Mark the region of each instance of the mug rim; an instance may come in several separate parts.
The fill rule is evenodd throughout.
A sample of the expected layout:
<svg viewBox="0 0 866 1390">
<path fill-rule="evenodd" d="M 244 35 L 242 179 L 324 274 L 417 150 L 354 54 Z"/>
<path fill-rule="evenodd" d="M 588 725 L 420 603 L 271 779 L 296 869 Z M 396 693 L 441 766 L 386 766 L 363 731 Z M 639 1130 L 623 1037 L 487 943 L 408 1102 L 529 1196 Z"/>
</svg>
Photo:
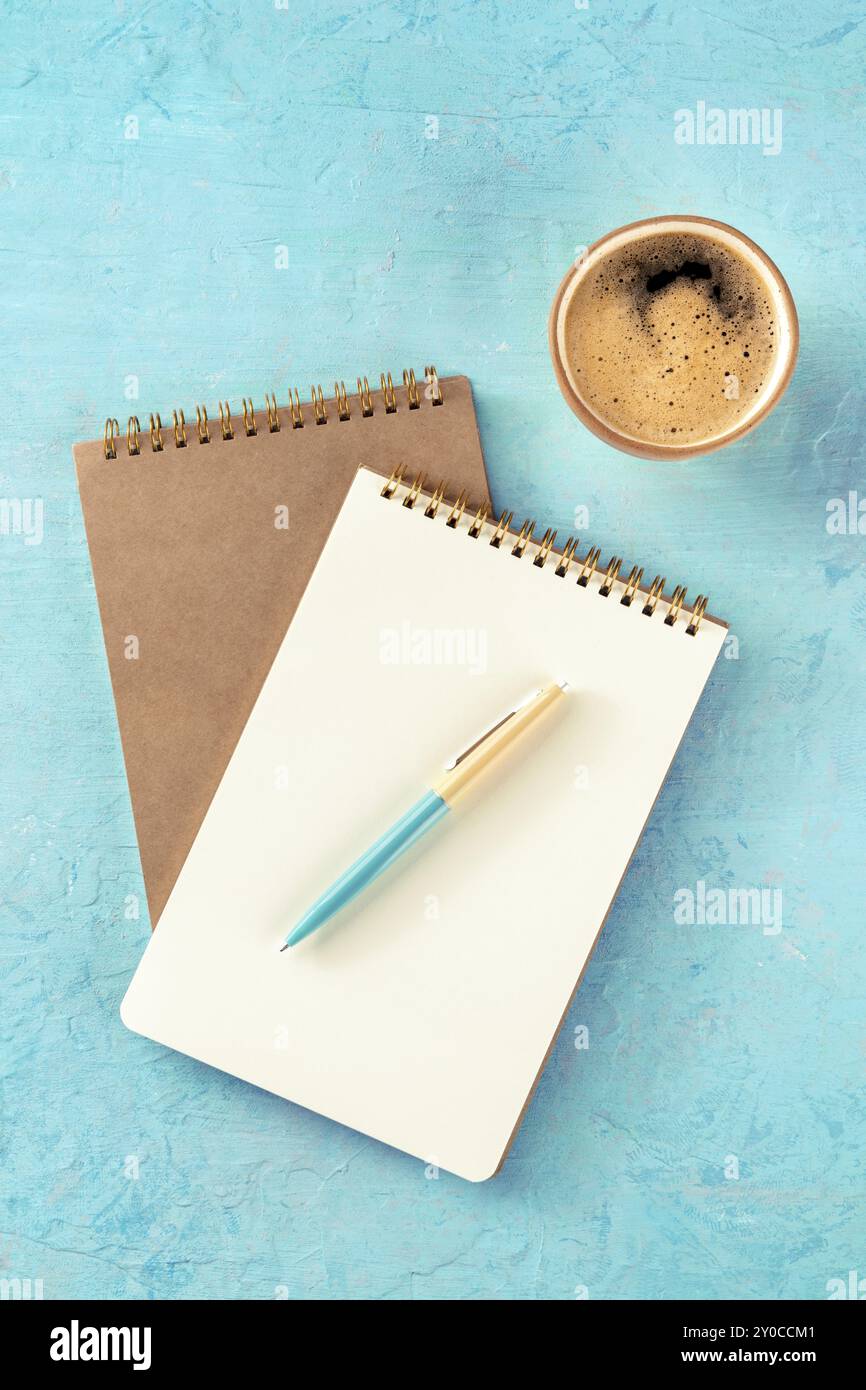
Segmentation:
<svg viewBox="0 0 866 1390">
<path fill-rule="evenodd" d="M 731 225 L 715 219 L 689 214 L 662 214 L 625 224 L 610 231 L 591 244 L 579 263 L 570 267 L 557 289 L 548 318 L 548 342 L 557 382 L 567 404 L 589 430 L 619 451 L 641 458 L 677 460 L 715 452 L 742 437 L 758 425 L 776 405 L 787 388 L 796 364 L 799 348 L 799 321 L 793 296 L 785 278 L 775 263 L 763 249 L 746 234 Z M 559 330 L 564 302 L 588 260 L 611 240 L 644 227 L 662 228 L 673 223 L 717 228 L 745 245 L 762 266 L 777 289 L 787 321 L 790 344 L 787 359 L 771 392 L 751 416 L 712 440 L 696 444 L 666 444 L 637 440 L 622 434 L 593 413 L 576 391 L 567 373 L 559 345 Z"/>
</svg>

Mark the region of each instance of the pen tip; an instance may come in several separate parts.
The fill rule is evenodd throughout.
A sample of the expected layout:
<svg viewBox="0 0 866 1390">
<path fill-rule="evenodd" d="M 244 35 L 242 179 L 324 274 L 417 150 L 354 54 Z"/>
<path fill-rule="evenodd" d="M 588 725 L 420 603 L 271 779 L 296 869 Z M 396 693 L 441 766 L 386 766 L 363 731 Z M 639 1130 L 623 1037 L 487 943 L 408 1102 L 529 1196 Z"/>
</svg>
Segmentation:
<svg viewBox="0 0 866 1390">
<path fill-rule="evenodd" d="M 569 683 L 567 679 L 562 679 L 557 682 L 561 690 L 565 691 L 569 689 Z"/>
<path fill-rule="evenodd" d="M 280 949 L 280 953 L 281 953 L 288 949 L 290 944 L 287 940 L 282 947 Z"/>
</svg>

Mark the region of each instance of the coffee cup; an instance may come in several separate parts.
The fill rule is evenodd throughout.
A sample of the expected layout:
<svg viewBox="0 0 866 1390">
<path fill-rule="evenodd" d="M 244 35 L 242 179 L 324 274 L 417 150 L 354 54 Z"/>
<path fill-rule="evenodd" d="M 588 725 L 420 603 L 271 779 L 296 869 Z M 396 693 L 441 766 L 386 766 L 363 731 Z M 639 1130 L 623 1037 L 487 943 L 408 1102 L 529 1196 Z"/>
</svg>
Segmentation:
<svg viewBox="0 0 866 1390">
<path fill-rule="evenodd" d="M 559 286 L 549 317 L 549 342 L 556 378 L 568 405 L 590 430 L 617 449 L 647 459 L 683 459 L 715 451 L 742 437 L 767 416 L 783 395 L 795 366 L 799 337 L 797 313 L 789 287 L 776 265 L 753 240 L 729 225 L 702 217 L 673 215 L 650 218 L 613 230 L 582 252 Z"/>
</svg>

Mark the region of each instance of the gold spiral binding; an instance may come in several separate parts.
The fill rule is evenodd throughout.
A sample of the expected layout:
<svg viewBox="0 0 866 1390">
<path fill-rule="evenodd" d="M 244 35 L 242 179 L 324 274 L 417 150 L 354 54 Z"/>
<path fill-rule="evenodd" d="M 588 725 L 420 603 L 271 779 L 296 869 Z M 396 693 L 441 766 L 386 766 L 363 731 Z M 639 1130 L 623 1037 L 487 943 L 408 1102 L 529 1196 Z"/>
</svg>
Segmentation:
<svg viewBox="0 0 866 1390">
<path fill-rule="evenodd" d="M 362 417 L 366 418 L 372 416 L 374 412 L 373 408 L 373 404 L 367 377 L 357 377 L 357 386 L 361 407 Z"/>
<path fill-rule="evenodd" d="M 265 393 L 265 404 L 267 416 L 268 428 L 270 433 L 280 432 L 281 426 L 276 398 L 272 392 L 271 394 Z"/>
<path fill-rule="evenodd" d="M 230 406 L 228 401 L 218 403 L 222 436 L 224 440 L 230 440 L 234 439 L 234 432 L 232 421 Z"/>
<path fill-rule="evenodd" d="M 116 459 L 120 428 L 116 418 L 110 417 L 105 420 L 102 446 L 105 459 Z M 399 401 L 392 373 L 380 373 L 381 390 L 386 414 L 395 414 L 399 408 Z M 344 380 L 334 382 L 334 402 L 337 418 L 343 422 L 351 420 L 351 403 Z M 422 399 L 414 369 L 403 369 L 402 376 L 409 410 L 421 409 Z M 138 416 L 129 416 L 126 433 L 126 446 L 129 457 L 136 457 L 142 453 L 141 426 Z M 434 405 L 441 405 L 445 396 L 434 366 L 424 368 L 426 385 L 425 396 Z M 172 411 L 172 430 L 176 449 L 187 448 L 189 441 L 184 410 L 179 408 Z M 323 424 L 328 422 L 328 400 L 319 384 L 310 387 L 315 424 Z M 368 377 L 356 378 L 362 417 L 375 415 L 375 404 Z M 211 438 L 208 411 L 204 405 L 196 404 L 196 432 L 193 438 L 200 444 L 210 444 Z M 158 412 L 150 415 L 150 448 L 154 453 L 163 452 L 165 445 L 162 421 Z M 282 428 L 276 396 L 265 392 L 265 407 L 269 432 L 276 433 Z M 293 429 L 303 428 L 305 421 L 298 390 L 289 388 L 289 409 Z M 244 397 L 242 401 L 244 428 L 247 436 L 257 436 L 258 428 L 253 399 Z M 235 438 L 229 401 L 220 401 L 218 405 L 222 438 L 229 441 Z"/>
<path fill-rule="evenodd" d="M 405 465 L 398 465 L 392 472 L 388 480 L 382 489 L 380 495 L 387 500 L 393 497 L 398 487 L 403 482 L 403 474 L 405 470 Z"/>
<path fill-rule="evenodd" d="M 337 406 L 339 421 L 345 421 L 350 419 L 350 408 L 344 380 L 334 382 L 335 396 L 335 402 Z"/>
<path fill-rule="evenodd" d="M 107 460 L 116 459 L 117 455 L 116 448 L 116 443 L 119 427 L 117 419 L 109 417 L 105 421 L 103 439 L 103 452 L 104 456 Z"/>
<path fill-rule="evenodd" d="M 386 376 L 383 372 L 380 376 L 381 389 L 383 394 L 386 414 L 396 413 L 397 409 L 397 399 L 391 373 L 389 371 Z"/>
<path fill-rule="evenodd" d="M 420 399 L 414 369 L 403 370 L 403 381 L 406 392 L 409 410 L 420 409 Z"/>
<path fill-rule="evenodd" d="M 433 519 L 436 515 L 444 497 L 447 484 L 443 478 L 433 494 L 424 512 L 425 517 Z"/>
<path fill-rule="evenodd" d="M 516 558 L 522 558 L 527 545 L 531 539 L 535 528 L 535 521 L 526 519 L 523 525 L 511 552 Z"/>
<path fill-rule="evenodd" d="M 638 590 L 643 573 L 643 569 L 636 566 L 633 566 L 630 572 L 623 594 L 620 599 L 620 603 L 626 607 L 630 606 Z"/>
<path fill-rule="evenodd" d="M 686 593 L 686 588 L 683 586 L 676 586 L 669 604 L 668 612 L 664 620 L 665 624 L 669 626 L 674 626 L 679 615 Z"/>
<path fill-rule="evenodd" d="M 559 562 L 556 567 L 555 572 L 556 576 L 562 578 L 566 576 L 571 565 L 576 555 L 579 539 L 569 537 L 561 553 Z"/>
<path fill-rule="evenodd" d="M 623 561 L 619 557 L 613 556 L 609 563 L 599 590 L 600 597 L 608 597 L 617 578 Z"/>
<path fill-rule="evenodd" d="M 691 618 L 686 630 L 688 636 L 695 636 L 700 627 L 703 618 L 707 608 L 709 599 L 705 596 L 699 594 L 691 614 Z"/>
<path fill-rule="evenodd" d="M 540 568 L 543 568 L 555 541 L 556 531 L 548 528 L 543 537 L 533 561 L 533 565 Z"/>
<path fill-rule="evenodd" d="M 311 386 L 311 399 L 314 411 L 315 425 L 327 424 L 327 411 L 321 385 L 315 386 Z"/>
<path fill-rule="evenodd" d="M 407 495 L 403 500 L 403 506 L 409 509 L 413 509 L 416 504 L 419 495 L 424 481 L 425 476 L 423 472 L 419 472 Z"/>
<path fill-rule="evenodd" d="M 178 411 L 176 408 L 173 412 L 173 427 L 175 443 L 176 448 L 185 448 L 187 444 L 186 427 L 184 413 L 182 409 Z"/>
<path fill-rule="evenodd" d="M 458 496 L 452 507 L 446 520 L 446 526 L 453 529 L 457 527 L 463 515 L 468 499 L 468 492 L 464 490 Z"/>
<path fill-rule="evenodd" d="M 489 515 L 490 509 L 487 504 L 482 504 L 478 509 L 468 531 L 469 536 L 474 539 L 478 538 Z"/>
<path fill-rule="evenodd" d="M 602 573 L 596 593 L 607 598 L 617 584 L 622 584 L 621 603 L 629 608 L 641 590 L 642 567 L 632 566 L 627 579 L 621 579 L 622 559 L 613 555 Z M 577 557 L 578 538 L 569 537 L 560 552 L 552 552 L 557 532 L 549 527 L 537 545 L 532 565 L 543 568 L 551 553 L 559 555 L 554 575 L 564 578 Z M 381 488 L 381 496 L 387 500 L 393 498 L 402 484 L 408 489 L 401 503 L 411 509 L 415 507 L 423 490 L 424 475 L 419 473 L 410 487 L 403 479 L 405 465 L 399 465 Z M 591 548 L 582 562 L 577 584 L 587 590 L 599 566 L 601 552 L 598 546 Z M 665 578 L 657 575 L 646 594 L 646 600 L 641 612 L 651 617 L 660 601 L 664 602 Z M 533 537 L 535 521 L 526 520 L 514 539 L 510 554 L 522 559 Z M 488 544 L 500 550 L 509 532 L 514 512 L 502 511 Z M 685 586 L 676 586 L 669 601 L 665 624 L 674 627 L 683 608 L 686 592 Z M 686 634 L 695 637 L 707 610 L 709 599 L 700 594 L 688 618 Z M 443 479 L 431 494 L 424 513 L 434 519 L 447 499 L 447 484 Z M 479 538 L 490 516 L 489 504 L 481 504 L 465 532 L 474 539 Z M 464 514 L 469 495 L 462 490 L 448 513 L 446 525 L 456 530 Z"/>
<path fill-rule="evenodd" d="M 584 560 L 580 575 L 578 577 L 577 584 L 582 587 L 587 587 L 596 569 L 601 553 L 599 547 L 592 547 Z"/>
<path fill-rule="evenodd" d="M 654 613 L 659 600 L 663 594 L 664 586 L 666 581 L 665 577 L 656 576 L 650 588 L 647 599 L 642 610 L 643 615 L 651 617 Z"/>
<path fill-rule="evenodd" d="M 252 400 L 247 398 L 242 398 L 243 421 L 245 432 L 248 437 L 253 437 L 257 435 L 258 429 Z"/>
<path fill-rule="evenodd" d="M 500 548 L 503 540 L 514 514 L 510 511 L 503 511 L 500 517 L 493 536 L 491 538 L 489 544 L 496 549 Z"/>
<path fill-rule="evenodd" d="M 427 384 L 425 389 L 425 393 L 429 398 L 433 406 L 440 406 L 444 399 L 441 386 L 435 366 L 431 365 L 425 366 L 425 377 Z"/>
</svg>

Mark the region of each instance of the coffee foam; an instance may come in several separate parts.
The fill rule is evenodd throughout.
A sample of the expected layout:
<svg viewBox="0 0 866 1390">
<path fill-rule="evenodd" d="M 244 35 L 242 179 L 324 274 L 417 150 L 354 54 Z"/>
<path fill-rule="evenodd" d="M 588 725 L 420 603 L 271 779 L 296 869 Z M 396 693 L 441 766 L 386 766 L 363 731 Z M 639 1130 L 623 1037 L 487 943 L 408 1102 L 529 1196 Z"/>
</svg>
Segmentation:
<svg viewBox="0 0 866 1390">
<path fill-rule="evenodd" d="M 672 230 L 629 241 L 588 266 L 575 287 L 564 318 L 563 345 L 571 384 L 589 409 L 610 428 L 633 439 L 674 446 L 701 443 L 735 428 L 757 409 L 772 383 L 779 350 L 780 329 L 771 289 L 755 264 L 712 236 Z"/>
</svg>

